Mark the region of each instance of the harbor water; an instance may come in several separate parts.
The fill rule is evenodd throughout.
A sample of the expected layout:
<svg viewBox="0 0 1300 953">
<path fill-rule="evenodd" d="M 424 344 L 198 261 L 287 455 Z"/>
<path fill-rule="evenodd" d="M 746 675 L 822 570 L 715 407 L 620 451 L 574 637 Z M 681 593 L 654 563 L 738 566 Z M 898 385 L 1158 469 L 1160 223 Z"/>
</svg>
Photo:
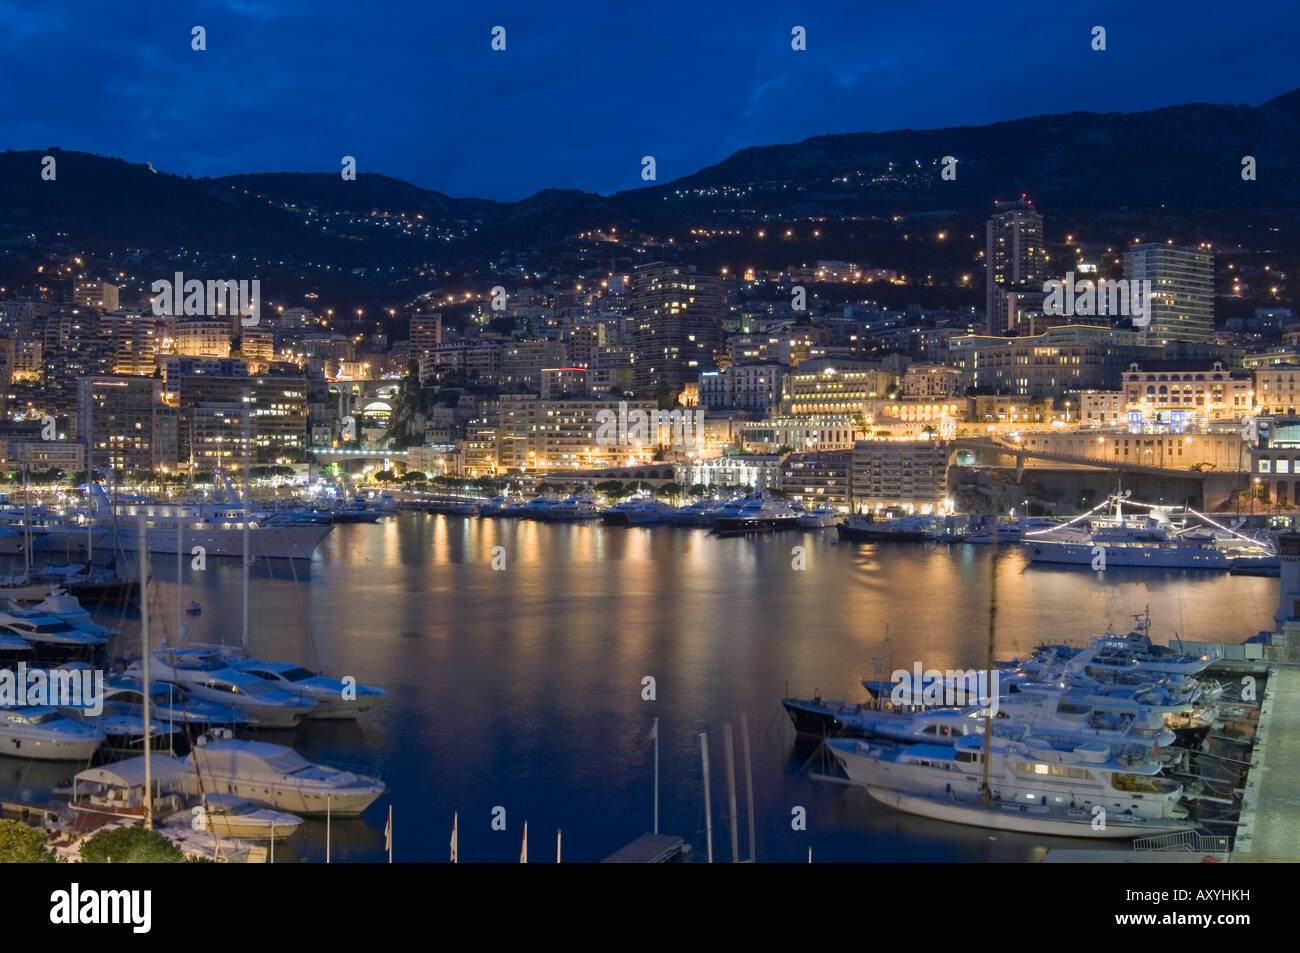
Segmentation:
<svg viewBox="0 0 1300 953">
<path fill-rule="evenodd" d="M 652 828 L 653 718 L 660 718 L 660 831 L 684 837 L 704 859 L 705 823 L 699 733 L 709 733 L 715 860 L 730 860 L 722 725 L 734 724 L 741 852 L 748 854 L 739 717 L 747 715 L 752 756 L 757 860 L 832 861 L 1035 860 L 1051 847 L 1079 846 L 1072 841 L 951 826 L 893 812 L 855 789 L 809 780 L 817 744 L 796 737 L 779 703 L 784 694 L 865 701 L 859 680 L 913 667 L 973 669 L 988 664 L 990 590 L 996 558 L 996 658 L 1023 655 L 1044 641 L 1081 643 L 1109 626 L 1128 632 L 1134 614 L 1150 609 L 1153 641 L 1239 641 L 1273 625 L 1277 579 L 1179 571 L 1087 570 L 1031 566 L 1017 547 L 902 543 L 840 544 L 833 529 L 722 539 L 698 529 L 642 528 L 403 514 L 377 523 L 336 526 L 310 562 L 264 561 L 251 568 L 250 655 L 291 662 L 389 689 L 389 704 L 352 722 L 310 722 L 297 732 L 265 732 L 264 739 L 292 745 L 306 757 L 380 774 L 390 791 L 357 820 L 311 820 L 292 842 L 276 847 L 276 861 L 324 861 L 327 836 L 332 861 L 383 861 L 386 809 L 392 809 L 395 861 L 446 861 L 453 815 L 458 812 L 461 861 L 517 861 L 524 822 L 528 821 L 530 862 L 554 862 L 556 830 L 562 828 L 565 861 L 597 861 Z M 200 602 L 201 614 L 177 616 L 176 558 L 159 556 L 150 589 L 155 641 L 186 625 L 188 641 L 240 643 L 243 577 L 238 560 L 210 559 L 202 572 L 183 561 L 181 603 Z M 0 795 L 39 802 L 77 767 L 0 757 Z M 124 630 L 114 651 L 138 651 L 139 613 L 106 610 L 95 619 Z M 792 829 L 797 807 L 806 813 L 806 830 Z"/>
</svg>

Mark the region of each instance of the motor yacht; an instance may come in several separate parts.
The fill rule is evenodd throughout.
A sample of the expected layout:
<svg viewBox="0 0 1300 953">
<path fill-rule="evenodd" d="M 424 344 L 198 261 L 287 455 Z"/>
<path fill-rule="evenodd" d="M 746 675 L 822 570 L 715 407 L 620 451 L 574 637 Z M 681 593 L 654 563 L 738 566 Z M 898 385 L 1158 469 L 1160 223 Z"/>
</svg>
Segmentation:
<svg viewBox="0 0 1300 953">
<path fill-rule="evenodd" d="M 221 737 L 200 739 L 187 758 L 188 771 L 181 785 L 189 794 L 226 793 L 246 798 L 258 804 L 302 815 L 357 816 L 386 791 L 381 780 L 308 761 L 291 748 L 266 742 L 236 740 L 223 733 Z"/>
<path fill-rule="evenodd" d="M 836 738 L 826 744 L 851 781 L 865 786 L 872 798 L 902 811 L 929 818 L 999 830 L 1094 838 L 1123 839 L 1192 830 L 1187 810 L 1179 803 L 1184 791 L 1179 782 L 1158 775 L 1163 766 L 1141 746 L 1114 746 L 1098 742 L 1059 747 L 1046 740 L 1034 744 L 973 734 L 960 738 L 951 746 L 925 744 L 907 745 Z M 988 744 L 987 791 L 983 789 Z"/>
<path fill-rule="evenodd" d="M 151 672 L 162 679 L 179 683 L 193 696 L 236 709 L 247 714 L 256 726 L 271 728 L 293 728 L 316 708 L 316 703 L 306 698 L 277 689 L 258 676 L 233 669 L 229 661 L 208 650 L 192 649 L 165 649 L 152 654 L 150 664 Z M 136 659 L 127 670 L 128 675 L 139 676 L 143 673 L 140 661 Z"/>
<path fill-rule="evenodd" d="M 388 692 L 379 687 L 357 683 L 350 684 L 338 679 L 316 674 L 305 668 L 293 664 L 243 659 L 232 659 L 228 662 L 234 669 L 257 677 L 279 690 L 314 702 L 316 706 L 307 717 L 315 719 L 353 719 L 388 699 Z"/>
<path fill-rule="evenodd" d="M 87 761 L 104 742 L 104 734 L 90 725 L 68 716 L 49 706 L 19 706 L 15 707 L 0 707 L 0 754 L 36 760 Z"/>
</svg>

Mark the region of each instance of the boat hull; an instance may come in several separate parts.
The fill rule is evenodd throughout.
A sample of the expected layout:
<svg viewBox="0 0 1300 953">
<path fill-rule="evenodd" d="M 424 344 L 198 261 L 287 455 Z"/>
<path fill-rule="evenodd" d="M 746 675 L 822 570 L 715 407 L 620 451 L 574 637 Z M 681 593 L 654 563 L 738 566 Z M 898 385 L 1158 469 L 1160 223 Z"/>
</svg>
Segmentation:
<svg viewBox="0 0 1300 953">
<path fill-rule="evenodd" d="M 1227 554 L 1213 550 L 1190 550 L 1184 551 L 1132 546 L 1116 546 L 1090 543 L 1034 543 L 1027 548 L 1031 562 L 1087 566 L 1091 568 L 1098 557 L 1097 550 L 1104 551 L 1105 567 L 1179 569 L 1227 571 L 1233 563 Z"/>
<path fill-rule="evenodd" d="M 938 820 L 996 830 L 1044 835 L 1116 840 L 1181 832 L 1195 829 L 1193 824 L 1175 819 L 1112 823 L 1094 829 L 1090 820 L 1072 820 L 1043 817 L 1022 809 L 1026 805 L 1015 805 L 1013 809 L 998 807 L 988 808 L 904 793 L 896 790 L 868 785 L 867 790 L 869 795 L 878 802 L 907 813 Z"/>
<path fill-rule="evenodd" d="M 310 559 L 317 547 L 333 528 L 329 525 L 307 524 L 295 526 L 265 527 L 248 531 L 249 554 L 254 558 L 285 558 Z M 202 546 L 207 556 L 242 556 L 244 552 L 244 532 L 239 529 L 206 529 L 198 530 L 187 528 L 180 540 L 185 555 L 189 555 L 196 546 Z M 149 526 L 146 530 L 146 544 L 151 555 L 177 554 L 178 537 L 175 527 Z M 96 548 L 114 548 L 133 553 L 138 551 L 139 538 L 136 532 L 123 526 L 115 533 L 106 533 L 105 541 Z"/>
<path fill-rule="evenodd" d="M 47 761 L 87 761 L 101 745 L 101 739 L 78 739 L 70 740 L 19 738 L 6 734 L 0 734 L 0 754 L 27 759 Z"/>
</svg>

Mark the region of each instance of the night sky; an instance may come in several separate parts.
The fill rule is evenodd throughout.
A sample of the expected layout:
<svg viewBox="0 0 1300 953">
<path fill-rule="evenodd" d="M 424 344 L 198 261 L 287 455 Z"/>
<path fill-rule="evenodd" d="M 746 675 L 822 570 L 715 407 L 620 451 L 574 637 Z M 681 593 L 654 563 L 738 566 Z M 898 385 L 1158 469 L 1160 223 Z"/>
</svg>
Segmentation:
<svg viewBox="0 0 1300 953">
<path fill-rule="evenodd" d="M 1139 110 L 1195 101 L 1256 105 L 1300 85 L 1294 57 L 1300 5 L 1288 2 L 1241 5 L 1186 2 L 1059 4 L 1048 2 L 941 3 L 912 0 L 894 4 L 777 2 L 620 4 L 609 0 L 538 4 L 249 0 L 192 3 L 0 2 L 0 148 L 68 148 L 152 163 L 158 170 L 198 176 L 261 171 L 339 171 L 342 155 L 356 156 L 359 172 L 380 172 L 453 195 L 513 200 L 553 186 L 607 193 L 640 186 L 641 156 L 655 155 L 660 183 L 696 171 L 746 146 L 790 142 L 825 133 L 975 125 L 1053 112 Z M 1089 48 L 1094 24 L 1107 27 L 1107 52 Z M 191 27 L 207 28 L 207 52 L 191 51 Z M 791 51 L 791 27 L 806 27 L 808 51 Z M 489 49 L 496 24 L 507 28 L 505 53 Z"/>
</svg>

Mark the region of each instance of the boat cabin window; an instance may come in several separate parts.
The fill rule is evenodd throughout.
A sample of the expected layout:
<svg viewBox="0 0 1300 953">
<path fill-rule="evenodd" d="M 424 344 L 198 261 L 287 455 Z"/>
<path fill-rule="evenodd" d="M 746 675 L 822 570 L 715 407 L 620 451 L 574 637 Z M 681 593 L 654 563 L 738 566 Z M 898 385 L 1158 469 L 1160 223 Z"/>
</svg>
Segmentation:
<svg viewBox="0 0 1300 953">
<path fill-rule="evenodd" d="M 956 759 L 961 762 L 978 763 L 982 760 L 982 753 L 971 751 L 958 751 L 956 755 Z"/>
<path fill-rule="evenodd" d="M 296 668 L 286 669 L 280 673 L 280 677 L 291 682 L 298 682 L 313 677 L 313 673 L 301 667 L 294 667 Z"/>
</svg>

